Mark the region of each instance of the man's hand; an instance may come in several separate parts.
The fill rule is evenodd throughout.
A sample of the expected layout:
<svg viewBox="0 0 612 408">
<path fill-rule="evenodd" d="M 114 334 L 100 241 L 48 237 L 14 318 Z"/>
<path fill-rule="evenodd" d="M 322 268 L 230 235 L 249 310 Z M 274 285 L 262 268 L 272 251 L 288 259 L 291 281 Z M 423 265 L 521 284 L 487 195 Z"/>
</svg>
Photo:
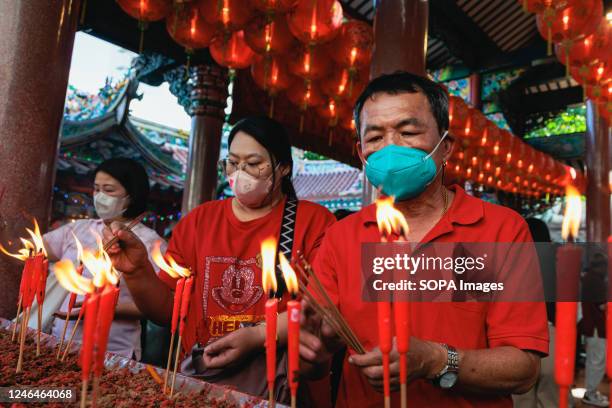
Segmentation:
<svg viewBox="0 0 612 408">
<path fill-rule="evenodd" d="M 263 348 L 265 337 L 265 326 L 252 326 L 254 327 L 241 328 L 221 338 L 206 346 L 203 356 L 204 363 L 207 368 L 222 368 L 233 365 L 236 365 L 258 349 Z"/>
<path fill-rule="evenodd" d="M 129 275 L 137 270 L 145 267 L 148 261 L 148 254 L 145 246 L 139 238 L 132 232 L 128 230 L 124 224 L 117 222 L 113 222 L 109 227 L 105 227 L 103 231 L 103 238 L 105 244 L 116 236 L 119 238 L 119 241 L 111 246 L 107 251 L 116 269 L 126 275 Z"/>
<path fill-rule="evenodd" d="M 418 339 L 411 336 L 408 357 L 408 383 L 420 378 L 432 378 L 444 368 L 447 359 L 445 349 L 439 344 Z M 349 357 L 349 362 L 359 368 L 370 384 L 379 392 L 383 392 L 384 381 L 382 359 L 382 353 L 378 347 L 362 355 L 356 354 Z M 396 349 L 395 338 L 393 348 L 390 354 L 390 383 L 392 391 L 399 390 L 400 386 L 399 381 L 400 366 L 399 355 Z"/>
<path fill-rule="evenodd" d="M 301 359 L 300 370 L 305 377 L 312 379 L 317 379 L 321 378 L 329 373 L 329 364 L 334 353 L 340 350 L 344 345 L 335 331 L 314 309 L 305 298 L 302 302 L 302 312 L 300 326 L 300 343 L 299 350 Z"/>
</svg>

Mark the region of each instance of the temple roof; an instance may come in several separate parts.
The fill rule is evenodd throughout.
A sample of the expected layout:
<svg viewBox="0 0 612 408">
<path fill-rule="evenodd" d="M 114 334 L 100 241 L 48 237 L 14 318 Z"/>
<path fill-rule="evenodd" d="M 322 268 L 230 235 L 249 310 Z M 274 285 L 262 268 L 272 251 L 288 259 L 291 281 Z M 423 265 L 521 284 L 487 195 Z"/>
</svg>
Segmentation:
<svg viewBox="0 0 612 408">
<path fill-rule="evenodd" d="M 129 76 L 115 83 L 108 79 L 97 95 L 92 95 L 70 86 L 67 94 L 58 166 L 58 170 L 83 175 L 88 174 L 103 161 L 112 157 L 128 157 L 136 159 L 144 165 L 152 182 L 163 189 L 171 188 L 182 191 L 188 157 L 188 132 L 135 117 L 129 114 L 129 101 L 136 96 L 137 81 Z M 294 182 L 299 198 L 319 202 L 333 209 L 341 208 L 356 209 L 361 205 L 361 172 L 355 168 L 332 160 L 304 160 L 302 150 L 294 149 Z M 224 186 L 224 179 L 219 184 Z"/>
</svg>

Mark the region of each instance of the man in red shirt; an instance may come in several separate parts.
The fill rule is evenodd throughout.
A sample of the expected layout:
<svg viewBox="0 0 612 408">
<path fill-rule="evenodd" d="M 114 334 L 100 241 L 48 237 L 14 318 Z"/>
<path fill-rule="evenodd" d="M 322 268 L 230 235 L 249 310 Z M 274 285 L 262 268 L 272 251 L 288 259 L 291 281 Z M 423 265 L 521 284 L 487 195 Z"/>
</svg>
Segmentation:
<svg viewBox="0 0 612 408">
<path fill-rule="evenodd" d="M 360 152 L 368 179 L 385 194 L 396 198 L 395 207 L 403 213 L 410 227 L 408 242 L 531 242 L 528 226 L 518 214 L 507 208 L 491 204 L 470 196 L 458 185 L 447 188 L 443 185 L 443 169 L 452 152 L 454 141 L 448 136 L 448 98 L 446 92 L 432 81 L 405 72 L 379 77 L 371 82 L 356 103 L 355 116 L 360 139 Z M 512 407 L 510 394 L 526 392 L 537 379 L 541 356 L 548 353 L 547 321 L 544 303 L 510 303 L 456 302 L 416 303 L 411 308 L 411 337 L 408 361 L 408 402 L 416 407 Z M 380 241 L 375 206 L 371 205 L 335 224 L 327 231 L 313 267 L 327 291 L 367 351 L 362 356 L 350 350 L 344 364 L 337 405 L 341 407 L 382 407 L 383 368 L 378 343 L 376 304 L 362 301 L 361 244 Z M 331 328 L 306 307 L 301 338 L 301 355 L 311 368 L 308 372 L 314 376 L 327 370 L 329 358 L 339 347 L 339 341 Z M 392 390 L 398 390 L 399 357 L 395 349 L 391 355 Z M 528 263 L 527 267 L 512 272 L 518 279 L 538 271 L 536 264 Z M 399 395 L 392 395 L 394 405 L 399 403 Z"/>
</svg>

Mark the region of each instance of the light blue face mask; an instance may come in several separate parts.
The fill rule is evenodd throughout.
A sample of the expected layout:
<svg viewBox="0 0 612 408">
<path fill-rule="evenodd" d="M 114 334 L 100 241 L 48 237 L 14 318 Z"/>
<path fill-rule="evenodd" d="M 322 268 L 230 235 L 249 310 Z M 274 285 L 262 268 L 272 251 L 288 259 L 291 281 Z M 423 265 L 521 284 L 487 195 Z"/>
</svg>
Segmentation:
<svg viewBox="0 0 612 408">
<path fill-rule="evenodd" d="M 410 199 L 420 195 L 435 178 L 438 172 L 436 164 L 432 157 L 448 133 L 446 130 L 438 143 L 429 154 L 419 149 L 395 145 L 389 145 L 369 156 L 365 165 L 366 177 L 376 188 L 380 188 L 385 195 L 394 197 L 399 201 Z"/>
</svg>

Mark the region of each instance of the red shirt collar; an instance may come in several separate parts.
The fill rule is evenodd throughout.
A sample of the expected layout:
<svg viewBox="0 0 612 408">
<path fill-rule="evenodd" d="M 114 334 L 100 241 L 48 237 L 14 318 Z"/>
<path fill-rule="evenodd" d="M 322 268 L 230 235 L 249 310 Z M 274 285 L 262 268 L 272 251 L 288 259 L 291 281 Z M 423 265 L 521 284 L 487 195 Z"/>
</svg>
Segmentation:
<svg viewBox="0 0 612 408">
<path fill-rule="evenodd" d="M 463 188 L 456 184 L 447 187 L 456 194 L 450 207 L 442 220 L 448 221 L 452 224 L 469 225 L 477 222 L 484 217 L 484 210 L 483 201 L 467 194 Z M 363 209 L 362 214 L 363 224 L 376 223 L 376 204 L 371 204 Z"/>
</svg>

